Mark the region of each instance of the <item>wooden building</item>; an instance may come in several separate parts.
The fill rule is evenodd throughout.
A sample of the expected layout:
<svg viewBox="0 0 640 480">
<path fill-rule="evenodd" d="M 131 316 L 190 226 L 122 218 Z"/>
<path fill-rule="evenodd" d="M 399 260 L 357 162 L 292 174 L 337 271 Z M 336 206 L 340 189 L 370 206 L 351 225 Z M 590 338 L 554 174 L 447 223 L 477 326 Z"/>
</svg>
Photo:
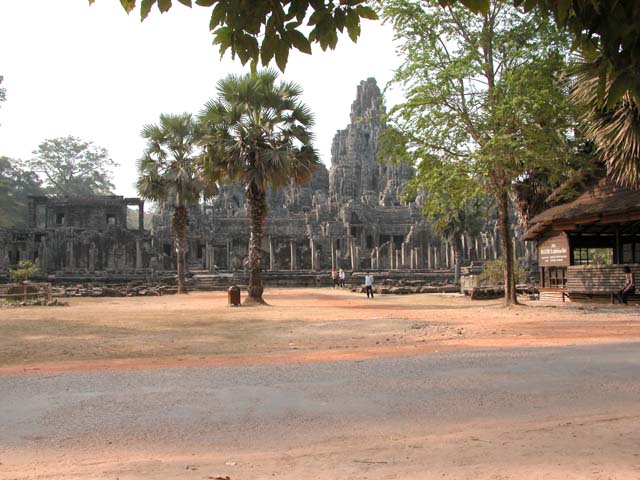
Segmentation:
<svg viewBox="0 0 640 480">
<path fill-rule="evenodd" d="M 536 242 L 540 269 L 542 295 L 569 298 L 608 296 L 621 288 L 624 283 L 623 265 L 630 266 L 636 277 L 640 280 L 640 191 L 623 188 L 603 179 L 572 201 L 548 209 L 532 219 L 522 239 Z"/>
</svg>

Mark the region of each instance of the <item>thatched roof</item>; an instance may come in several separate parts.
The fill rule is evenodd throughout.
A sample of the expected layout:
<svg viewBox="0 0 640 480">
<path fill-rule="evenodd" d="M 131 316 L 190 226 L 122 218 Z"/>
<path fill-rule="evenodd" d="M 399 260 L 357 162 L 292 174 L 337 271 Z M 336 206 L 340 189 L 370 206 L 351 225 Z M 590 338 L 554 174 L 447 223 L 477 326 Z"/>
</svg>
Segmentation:
<svg viewBox="0 0 640 480">
<path fill-rule="evenodd" d="M 607 225 L 640 221 L 640 191 L 617 186 L 605 178 L 572 201 L 564 204 L 552 207 L 537 215 L 529 222 L 530 226 L 522 237 L 526 240 L 534 240 L 548 230 L 571 230 L 578 225 Z"/>
</svg>

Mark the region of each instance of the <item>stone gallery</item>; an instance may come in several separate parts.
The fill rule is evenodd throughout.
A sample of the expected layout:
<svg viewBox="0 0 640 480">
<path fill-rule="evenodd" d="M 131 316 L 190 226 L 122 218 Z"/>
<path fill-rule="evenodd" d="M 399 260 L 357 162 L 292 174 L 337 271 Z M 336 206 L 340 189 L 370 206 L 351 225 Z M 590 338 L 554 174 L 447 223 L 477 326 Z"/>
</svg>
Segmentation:
<svg viewBox="0 0 640 480">
<path fill-rule="evenodd" d="M 276 271 L 323 271 L 340 268 L 347 270 L 416 270 L 452 268 L 454 260 L 449 241 L 437 237 L 420 211 L 420 198 L 410 202 L 402 202 L 402 189 L 413 173 L 409 166 L 382 164 L 378 159 L 379 137 L 384 128 L 382 95 L 374 78 L 360 82 L 351 110 L 349 125 L 336 133 L 331 146 L 331 169 L 321 166 L 308 184 L 298 187 L 293 185 L 268 195 L 269 212 L 265 227 L 264 269 Z M 29 228 L 0 231 L 0 272 L 24 259 L 36 261 L 42 272 L 59 275 L 78 273 L 89 275 L 105 272 L 130 274 L 175 270 L 175 253 L 172 240 L 170 209 L 161 208 L 150 230 L 144 230 L 143 200 L 116 196 L 98 196 L 89 198 L 60 198 L 32 197 L 29 206 Z M 211 202 L 190 210 L 187 260 L 190 270 L 227 271 L 243 271 L 248 253 L 248 221 L 243 188 L 238 184 L 222 186 L 219 195 Z M 485 232 L 474 238 L 465 235 L 463 246 L 465 261 L 489 259 L 498 255 L 495 226 L 489 221 Z"/>
</svg>

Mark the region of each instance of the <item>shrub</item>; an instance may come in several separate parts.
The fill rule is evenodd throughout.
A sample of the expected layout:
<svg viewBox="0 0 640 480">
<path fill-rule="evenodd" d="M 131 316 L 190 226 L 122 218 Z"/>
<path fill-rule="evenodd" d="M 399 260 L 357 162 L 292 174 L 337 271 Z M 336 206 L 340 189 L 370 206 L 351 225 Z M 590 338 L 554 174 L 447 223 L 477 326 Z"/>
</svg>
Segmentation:
<svg viewBox="0 0 640 480">
<path fill-rule="evenodd" d="M 482 285 L 483 284 L 496 285 L 504 283 L 504 258 L 500 258 L 495 260 L 484 262 L 483 271 L 478 278 Z M 527 272 L 517 261 L 514 266 L 514 271 L 516 279 L 516 283 L 522 283 L 527 281 Z"/>
<path fill-rule="evenodd" d="M 25 281 L 30 279 L 31 277 L 39 272 L 39 268 L 32 262 L 28 260 L 23 260 L 18 263 L 19 268 L 15 269 L 10 269 L 9 273 L 11 281 L 15 283 L 21 283 Z"/>
</svg>

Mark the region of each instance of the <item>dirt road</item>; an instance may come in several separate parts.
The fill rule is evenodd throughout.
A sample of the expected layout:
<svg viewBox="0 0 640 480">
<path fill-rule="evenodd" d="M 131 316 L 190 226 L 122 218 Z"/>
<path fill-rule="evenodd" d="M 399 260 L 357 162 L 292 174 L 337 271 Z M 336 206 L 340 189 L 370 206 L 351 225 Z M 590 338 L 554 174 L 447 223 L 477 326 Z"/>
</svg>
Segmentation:
<svg viewBox="0 0 640 480">
<path fill-rule="evenodd" d="M 373 300 L 345 291 L 301 289 L 268 291 L 269 308 L 229 308 L 222 293 L 203 293 L 180 297 L 101 299 L 71 299 L 69 307 L 0 309 L 0 479 L 267 479 L 522 479 L 640 479 L 640 320 L 638 307 L 579 305 L 502 308 L 497 301 L 474 302 L 457 295 L 379 296 Z"/>
<path fill-rule="evenodd" d="M 232 479 L 464 479 L 636 479 L 640 477 L 640 343 L 562 347 L 466 351 L 354 361 L 262 366 L 92 372 L 0 377 L 0 478 L 11 479 Z"/>
</svg>

